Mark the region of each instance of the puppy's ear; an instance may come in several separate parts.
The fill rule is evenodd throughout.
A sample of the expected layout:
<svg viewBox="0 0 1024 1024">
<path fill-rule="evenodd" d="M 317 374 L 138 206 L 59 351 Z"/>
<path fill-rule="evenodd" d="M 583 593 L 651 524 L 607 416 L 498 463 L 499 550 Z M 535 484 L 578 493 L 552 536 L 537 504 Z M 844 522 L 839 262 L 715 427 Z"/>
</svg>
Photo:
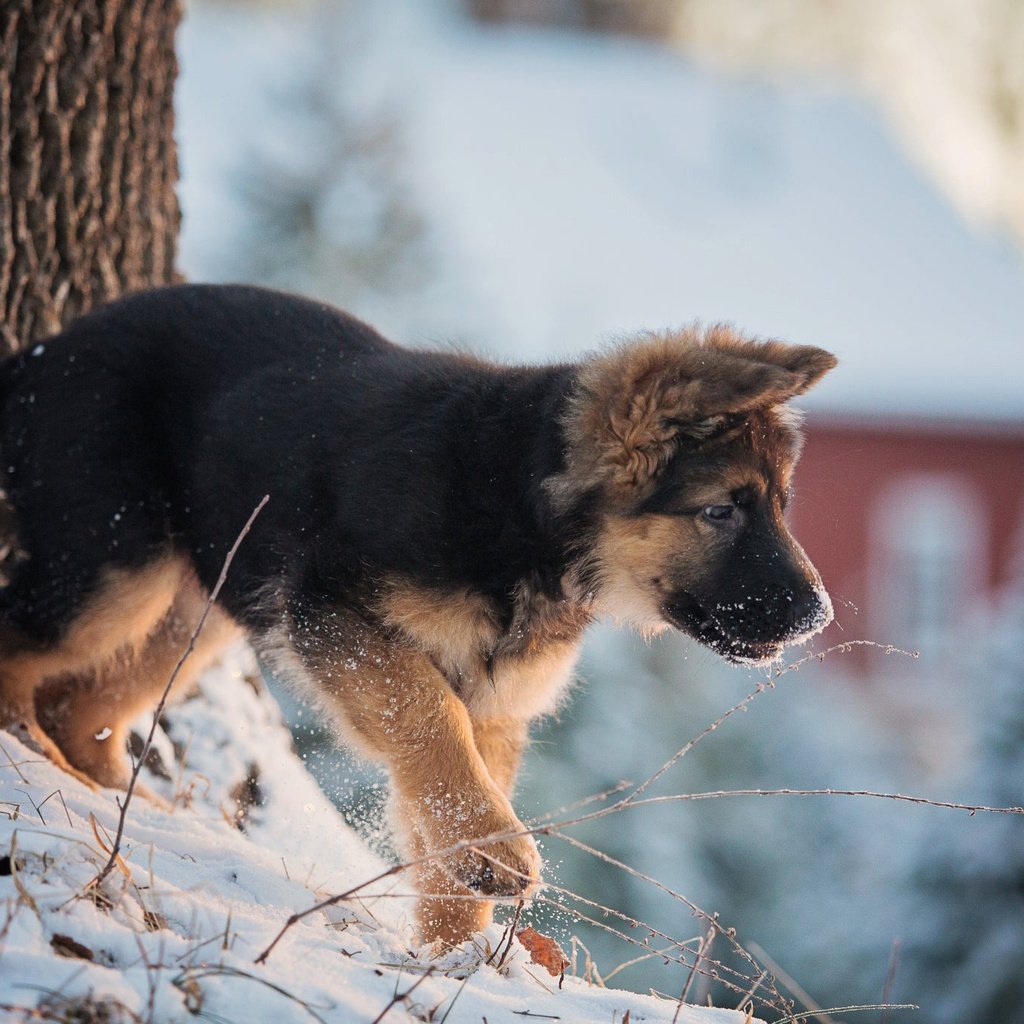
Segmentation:
<svg viewBox="0 0 1024 1024">
<path fill-rule="evenodd" d="M 788 344 L 780 341 L 755 341 L 747 339 L 726 325 L 714 325 L 703 334 L 702 344 L 705 350 L 718 354 L 731 365 L 734 358 L 750 364 L 755 375 L 759 366 L 773 366 L 793 374 L 792 389 L 775 400 L 766 402 L 757 401 L 736 411 L 779 403 L 808 390 L 827 372 L 836 366 L 838 361 L 833 354 L 814 346 Z M 693 332 L 684 332 L 681 338 Z"/>
<path fill-rule="evenodd" d="M 823 349 L 772 342 L 751 342 L 726 327 L 714 327 L 703 333 L 694 327 L 677 333 L 649 336 L 615 350 L 582 366 L 565 424 L 570 450 L 571 473 L 633 493 L 650 482 L 673 455 L 682 434 L 700 439 L 714 434 L 725 416 L 780 404 L 803 392 L 837 362 Z"/>
</svg>

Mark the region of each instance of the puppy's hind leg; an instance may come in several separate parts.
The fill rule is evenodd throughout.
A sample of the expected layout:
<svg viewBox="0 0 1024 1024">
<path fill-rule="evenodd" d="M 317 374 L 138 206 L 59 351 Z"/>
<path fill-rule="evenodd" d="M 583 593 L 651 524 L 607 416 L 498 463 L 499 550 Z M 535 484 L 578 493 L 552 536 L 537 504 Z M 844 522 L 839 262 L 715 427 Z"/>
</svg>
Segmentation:
<svg viewBox="0 0 1024 1024">
<path fill-rule="evenodd" d="M 75 768 L 67 759 L 59 746 L 39 722 L 34 701 L 35 693 L 48 662 L 45 655 L 24 654 L 7 658 L 0 672 L 0 727 L 16 733 L 22 731 L 32 745 L 57 766 L 91 789 L 97 789 L 97 783 L 86 773 Z"/>
<path fill-rule="evenodd" d="M 59 740 L 40 723 L 40 711 L 47 707 L 46 696 L 40 693 L 46 679 L 85 673 L 108 662 L 121 647 L 130 647 L 143 640 L 169 608 L 183 580 L 186 565 L 181 557 L 167 551 L 145 566 L 132 568 L 109 568 L 100 576 L 87 600 L 80 602 L 56 639 L 37 644 L 11 635 L 5 638 L 9 654 L 0 668 L 0 724 L 22 724 L 47 756 L 82 781 L 91 776 L 88 765 L 74 765 Z"/>
<path fill-rule="evenodd" d="M 157 705 L 185 651 L 205 605 L 205 595 L 190 577 L 176 596 L 170 608 L 148 636 L 133 647 L 123 647 L 111 660 L 86 672 L 49 680 L 38 691 L 36 700 L 40 720 L 73 766 L 105 786 L 124 789 L 129 783 L 130 767 L 126 752 L 129 726 L 138 716 Z M 228 615 L 215 606 L 210 612 L 192 650 L 175 679 L 170 698 L 186 693 L 228 642 L 238 636 L 238 628 Z"/>
</svg>

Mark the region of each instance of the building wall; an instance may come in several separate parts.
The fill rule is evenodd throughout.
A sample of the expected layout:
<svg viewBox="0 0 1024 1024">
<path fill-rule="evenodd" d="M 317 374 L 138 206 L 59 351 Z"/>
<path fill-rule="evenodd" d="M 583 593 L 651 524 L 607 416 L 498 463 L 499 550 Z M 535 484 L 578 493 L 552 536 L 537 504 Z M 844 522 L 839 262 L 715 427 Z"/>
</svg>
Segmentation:
<svg viewBox="0 0 1024 1024">
<path fill-rule="evenodd" d="M 821 573 L 835 604 L 838 627 L 832 627 L 832 641 L 863 638 L 921 650 L 923 663 L 941 656 L 984 608 L 994 592 L 1009 581 L 1024 533 L 1024 424 L 1007 425 L 919 421 L 841 420 L 820 416 L 808 418 L 806 445 L 797 476 L 790 516 L 796 534 Z M 864 653 L 856 661 L 863 667 L 872 661 Z"/>
</svg>

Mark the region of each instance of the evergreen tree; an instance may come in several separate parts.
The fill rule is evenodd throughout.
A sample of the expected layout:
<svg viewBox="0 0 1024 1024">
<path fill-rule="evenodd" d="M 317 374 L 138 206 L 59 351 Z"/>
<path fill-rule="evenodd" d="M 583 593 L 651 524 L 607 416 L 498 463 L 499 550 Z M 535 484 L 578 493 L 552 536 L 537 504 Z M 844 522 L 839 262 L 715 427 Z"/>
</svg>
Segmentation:
<svg viewBox="0 0 1024 1024">
<path fill-rule="evenodd" d="M 928 1024 L 1024 1024 L 1024 821 L 1017 815 L 976 816 L 972 828 L 951 830 L 939 820 L 927 837 L 913 892 L 915 903 L 908 917 L 916 932 L 907 942 L 903 959 L 907 967 L 898 984 L 901 993 L 922 1005 L 922 1020 Z M 980 667 L 976 684 L 984 687 L 985 698 L 974 703 L 984 711 L 978 729 L 980 750 L 969 789 L 970 800 L 997 806 L 1024 806 L 1024 611 L 1024 572 L 1018 572 L 1015 583 L 1004 596 L 990 655 Z"/>
</svg>

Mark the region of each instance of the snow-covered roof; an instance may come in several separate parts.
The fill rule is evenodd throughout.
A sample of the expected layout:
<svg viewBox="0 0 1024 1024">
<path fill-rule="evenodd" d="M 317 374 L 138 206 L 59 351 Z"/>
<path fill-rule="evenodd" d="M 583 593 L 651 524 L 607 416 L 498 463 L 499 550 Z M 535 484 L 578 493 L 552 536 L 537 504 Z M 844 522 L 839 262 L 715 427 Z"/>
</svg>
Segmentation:
<svg viewBox="0 0 1024 1024">
<path fill-rule="evenodd" d="M 365 10 L 344 87 L 369 109 L 379 102 L 400 116 L 406 148 L 404 172 L 430 227 L 440 283 L 418 321 L 435 337 L 453 336 L 515 358 L 551 358 L 579 352 L 625 332 L 687 322 L 728 320 L 756 334 L 827 346 L 841 356 L 842 364 L 806 402 L 811 407 L 858 411 L 1024 419 L 1024 269 L 1019 256 L 997 239 L 972 233 L 903 155 L 872 108 L 845 95 L 712 73 L 655 44 L 586 34 L 473 26 L 441 4 L 397 2 Z M 196 55 L 193 74 L 203 75 L 199 31 L 186 25 L 182 114 L 188 215 L 190 174 L 203 175 L 201 153 L 190 153 L 191 132 L 215 115 L 212 84 L 190 79 L 190 46 Z M 231 64 L 231 47 L 217 46 L 216 75 L 253 84 L 268 64 Z M 407 319 L 383 305 L 362 312 L 408 341 Z"/>
</svg>

